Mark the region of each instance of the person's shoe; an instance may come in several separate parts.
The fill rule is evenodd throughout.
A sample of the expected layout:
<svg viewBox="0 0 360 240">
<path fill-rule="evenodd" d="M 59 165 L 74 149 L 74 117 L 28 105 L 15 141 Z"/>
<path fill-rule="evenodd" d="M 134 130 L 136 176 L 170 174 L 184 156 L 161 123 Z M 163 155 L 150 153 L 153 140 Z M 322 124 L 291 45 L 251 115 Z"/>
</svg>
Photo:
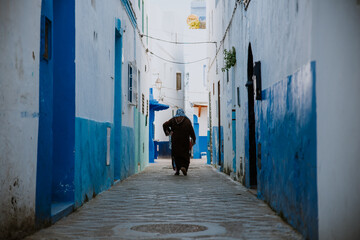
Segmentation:
<svg viewBox="0 0 360 240">
<path fill-rule="evenodd" d="M 179 175 L 179 172 L 175 172 L 174 176 L 175 175 Z"/>
<path fill-rule="evenodd" d="M 185 167 L 183 167 L 179 170 L 181 170 L 184 176 L 188 175 L 187 174 L 187 171 Z"/>
</svg>

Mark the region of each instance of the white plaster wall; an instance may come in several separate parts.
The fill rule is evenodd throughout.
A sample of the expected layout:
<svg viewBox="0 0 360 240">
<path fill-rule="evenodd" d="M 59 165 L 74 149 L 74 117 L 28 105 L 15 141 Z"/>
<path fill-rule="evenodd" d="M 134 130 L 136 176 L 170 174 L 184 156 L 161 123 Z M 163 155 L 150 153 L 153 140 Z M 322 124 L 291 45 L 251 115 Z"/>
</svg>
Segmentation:
<svg viewBox="0 0 360 240">
<path fill-rule="evenodd" d="M 170 139 L 163 133 L 162 124 L 173 116 L 172 112 L 176 113 L 177 108 L 184 108 L 184 100 L 185 78 L 184 66 L 165 61 L 155 56 L 150 55 L 150 72 L 151 80 L 149 86 L 153 88 L 154 98 L 163 104 L 169 105 L 169 109 L 155 112 L 155 119 L 154 123 L 155 127 L 155 140 L 162 141 L 167 141 Z M 169 1 L 157 0 L 151 0 L 149 3 L 149 35 L 154 37 L 171 41 L 183 41 L 182 26 L 183 17 Z M 184 61 L 183 54 L 183 46 L 164 42 L 160 42 L 149 38 L 149 50 L 155 54 L 165 59 L 172 61 L 180 62 Z M 176 90 L 176 73 L 181 73 L 182 77 L 182 83 L 181 90 Z M 158 77 L 162 83 L 162 87 L 160 91 L 156 88 L 155 83 Z M 190 117 L 188 113 L 185 113 Z M 181 3 L 176 4 L 181 5 Z"/>
<path fill-rule="evenodd" d="M 0 10 L 0 126 L 0 210 L 0 238 L 4 238 L 10 229 L 15 232 L 20 225 L 25 232 L 33 227 L 34 222 L 37 151 L 39 100 L 39 68 L 41 0 L 29 1 L 18 1 L 2 0 Z"/>
<path fill-rule="evenodd" d="M 115 23 L 115 18 L 121 14 L 127 16 L 122 9 L 120 1 L 111 0 L 104 4 L 99 1 L 92 1 L 83 0 L 75 2 L 76 10 L 76 48 L 76 116 L 101 122 L 113 122 L 114 94 L 114 77 Z"/>
<path fill-rule="evenodd" d="M 218 126 L 218 120 L 216 115 L 217 99 L 217 81 L 221 81 L 221 124 L 224 128 L 224 164 L 232 170 L 232 142 L 231 111 L 233 107 L 233 96 L 238 97 L 233 92 L 238 86 L 240 89 L 240 107 L 236 104 L 236 136 L 237 148 L 236 152 L 237 168 L 240 168 L 240 158 L 244 161 L 245 153 L 245 121 L 247 117 L 246 105 L 247 101 L 247 90 L 245 86 L 247 79 L 247 65 L 248 45 L 251 41 L 254 61 L 262 61 L 262 79 L 263 89 L 268 88 L 278 81 L 293 73 L 302 66 L 311 61 L 311 30 L 312 16 L 311 1 L 292 1 L 282 0 L 277 2 L 252 0 L 246 12 L 242 3 L 238 6 L 233 21 L 223 45 L 218 54 L 218 62 L 214 61 L 209 72 L 209 87 L 211 91 L 215 83 L 215 93 L 212 100 L 213 107 L 212 116 L 212 126 Z M 209 36 L 210 41 L 220 41 L 230 20 L 234 7 L 235 1 L 220 1 L 215 6 L 215 0 L 208 0 L 208 6 L 207 15 L 210 27 Z M 233 45 L 236 49 L 237 63 L 229 73 L 230 82 L 227 82 L 225 73 L 221 72 L 223 65 L 223 49 L 230 49 Z M 208 48 L 209 55 L 213 60 L 214 51 Z M 216 65 L 218 65 L 218 70 L 216 75 Z M 235 77 L 235 84 L 231 82 Z"/>
<path fill-rule="evenodd" d="M 107 1 L 105 5 L 99 0 L 90 1 L 82 0 L 76 2 L 76 107 L 76 116 L 101 122 L 113 122 L 114 99 L 115 57 L 115 18 L 121 19 L 121 27 L 125 30 L 123 33 L 123 43 L 122 84 L 122 122 L 123 126 L 134 127 L 134 106 L 128 103 L 128 62 L 135 63 L 136 70 L 140 69 L 141 81 L 137 91 L 139 91 L 138 100 L 141 100 L 141 94 L 144 93 L 145 97 L 145 105 L 148 98 L 147 82 L 148 75 L 148 58 L 145 53 L 145 48 L 141 44 L 140 38 L 136 30 L 130 21 L 127 12 L 120 1 L 114 0 Z M 137 21 L 140 25 L 141 30 L 141 13 L 138 8 L 137 1 L 132 1 L 135 13 L 137 13 Z M 147 65 L 147 72 L 145 72 L 145 65 Z"/>
<path fill-rule="evenodd" d="M 360 151 L 359 147 L 360 139 L 360 110 L 359 106 L 360 78 L 360 6 L 356 1 L 314 0 L 313 7 L 312 59 L 316 61 L 317 122 L 317 142 L 318 146 L 317 159 L 319 230 L 319 239 L 360 239 L 360 234 L 360 186 L 359 161 Z"/>
</svg>

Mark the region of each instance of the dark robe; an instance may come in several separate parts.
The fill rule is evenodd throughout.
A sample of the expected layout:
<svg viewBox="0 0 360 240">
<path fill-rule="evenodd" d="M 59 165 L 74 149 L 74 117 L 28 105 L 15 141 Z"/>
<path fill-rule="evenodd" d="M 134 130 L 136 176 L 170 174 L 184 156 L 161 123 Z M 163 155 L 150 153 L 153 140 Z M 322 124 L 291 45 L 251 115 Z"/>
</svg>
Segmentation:
<svg viewBox="0 0 360 240">
<path fill-rule="evenodd" d="M 163 129 L 166 135 L 171 134 L 171 153 L 176 165 L 177 171 L 178 171 L 183 167 L 185 167 L 187 171 L 189 166 L 190 160 L 190 141 L 189 137 L 191 137 L 193 144 L 195 144 L 196 139 L 193 127 L 191 121 L 187 117 L 181 116 L 172 118 L 168 121 L 163 124 Z"/>
</svg>

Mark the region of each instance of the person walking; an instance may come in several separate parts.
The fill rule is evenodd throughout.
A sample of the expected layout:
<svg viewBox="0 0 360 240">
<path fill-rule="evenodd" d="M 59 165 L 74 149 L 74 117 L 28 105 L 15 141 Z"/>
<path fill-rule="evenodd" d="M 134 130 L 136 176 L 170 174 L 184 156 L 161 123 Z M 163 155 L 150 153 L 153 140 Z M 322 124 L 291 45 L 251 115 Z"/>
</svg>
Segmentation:
<svg viewBox="0 0 360 240">
<path fill-rule="evenodd" d="M 179 175 L 180 169 L 185 177 L 186 176 L 190 162 L 190 151 L 192 147 L 196 142 L 196 138 L 194 130 L 191 122 L 182 109 L 178 109 L 175 116 L 163 124 L 163 129 L 166 136 L 171 136 L 171 153 L 173 164 L 173 168 L 176 172 L 175 171 L 175 175 Z"/>
</svg>

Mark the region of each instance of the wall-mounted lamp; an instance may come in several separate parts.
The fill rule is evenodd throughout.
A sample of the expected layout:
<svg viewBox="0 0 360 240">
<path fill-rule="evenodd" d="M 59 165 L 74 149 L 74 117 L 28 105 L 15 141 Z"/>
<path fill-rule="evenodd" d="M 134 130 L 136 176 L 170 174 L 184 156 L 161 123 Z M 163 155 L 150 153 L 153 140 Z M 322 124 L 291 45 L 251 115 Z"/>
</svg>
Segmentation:
<svg viewBox="0 0 360 240">
<path fill-rule="evenodd" d="M 155 85 L 158 90 L 160 90 L 162 86 L 162 82 L 159 77 L 160 76 L 158 76 L 155 82 Z"/>
</svg>

